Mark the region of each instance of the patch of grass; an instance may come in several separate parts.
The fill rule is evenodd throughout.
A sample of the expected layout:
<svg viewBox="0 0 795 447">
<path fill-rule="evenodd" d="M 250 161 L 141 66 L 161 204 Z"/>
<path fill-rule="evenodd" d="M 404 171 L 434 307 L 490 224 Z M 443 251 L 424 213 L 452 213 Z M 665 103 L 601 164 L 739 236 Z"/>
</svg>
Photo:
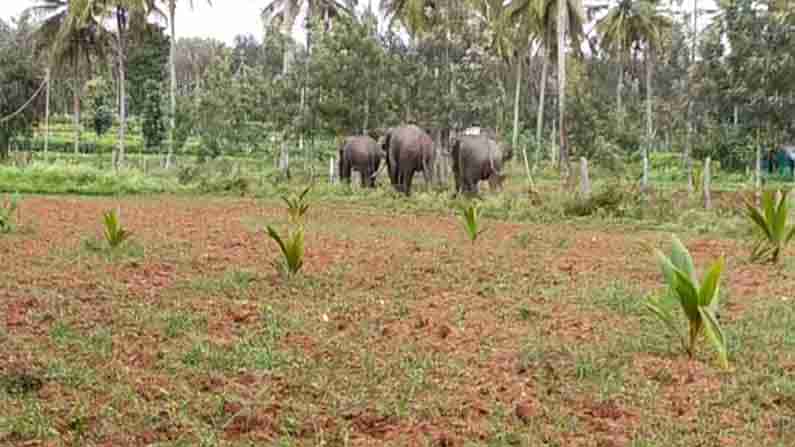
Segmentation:
<svg viewBox="0 0 795 447">
<path fill-rule="evenodd" d="M 146 175 L 136 170 L 123 170 L 119 172 L 82 165 L 72 165 L 61 163 L 35 163 L 25 168 L 20 168 L 0 165 L 0 192 L 63 194 L 108 195 L 174 192 L 180 192 L 184 190 L 174 179 Z"/>
<path fill-rule="evenodd" d="M 17 410 L 13 413 L 0 414 L 0 439 L 5 439 L 11 441 L 22 442 L 32 440 L 43 440 L 51 438 L 57 435 L 57 430 L 53 427 L 51 418 L 46 414 L 44 409 L 39 401 L 35 399 L 26 399 L 18 401 Z"/>
<path fill-rule="evenodd" d="M 595 304 L 606 308 L 621 315 L 641 315 L 644 311 L 643 300 L 639 298 L 639 294 L 622 281 L 613 281 L 598 290 L 596 294 L 590 297 L 585 297 Z"/>
<path fill-rule="evenodd" d="M 234 268 L 226 271 L 218 277 L 203 277 L 179 283 L 175 286 L 179 289 L 187 291 L 198 291 L 208 293 L 222 293 L 229 297 L 235 297 L 243 291 L 247 290 L 257 281 L 257 274 L 247 270 L 241 270 Z"/>
<path fill-rule="evenodd" d="M 36 375 L 28 372 L 10 372 L 0 376 L 0 389 L 10 396 L 22 396 L 34 393 L 40 389 L 44 384 L 44 380 Z"/>
<path fill-rule="evenodd" d="M 105 238 L 101 239 L 95 236 L 82 238 L 81 246 L 82 250 L 91 254 L 98 255 L 107 262 L 116 262 L 127 261 L 144 258 L 146 255 L 145 247 L 136 241 L 130 241 L 114 249 L 109 246 Z"/>
<path fill-rule="evenodd" d="M 207 319 L 202 316 L 197 316 L 187 312 L 181 311 L 183 312 L 173 312 L 163 317 L 164 331 L 165 336 L 169 338 L 175 338 L 196 330 L 202 330 L 206 329 L 207 323 Z"/>
<path fill-rule="evenodd" d="M 65 359 L 60 358 L 51 360 L 46 366 L 44 370 L 44 377 L 49 381 L 57 382 L 69 387 L 80 388 L 97 383 L 97 371 L 86 365 L 73 364 Z"/>
</svg>

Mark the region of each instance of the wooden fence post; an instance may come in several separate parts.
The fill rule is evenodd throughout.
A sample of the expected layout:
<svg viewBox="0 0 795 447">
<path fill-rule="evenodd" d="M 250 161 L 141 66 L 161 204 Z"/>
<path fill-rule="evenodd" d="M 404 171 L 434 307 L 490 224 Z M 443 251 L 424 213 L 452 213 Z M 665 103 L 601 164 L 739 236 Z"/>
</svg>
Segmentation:
<svg viewBox="0 0 795 447">
<path fill-rule="evenodd" d="M 705 209 L 711 209 L 712 207 L 710 187 L 711 179 L 711 172 L 710 168 L 711 164 L 711 158 L 707 157 L 704 162 L 703 175 L 703 191 L 704 203 Z"/>
</svg>

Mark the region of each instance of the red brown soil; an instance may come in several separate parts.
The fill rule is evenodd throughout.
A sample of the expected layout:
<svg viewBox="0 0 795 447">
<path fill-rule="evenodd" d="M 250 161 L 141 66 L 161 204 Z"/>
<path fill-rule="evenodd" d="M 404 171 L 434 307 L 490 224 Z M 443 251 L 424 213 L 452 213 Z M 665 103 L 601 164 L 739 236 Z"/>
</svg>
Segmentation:
<svg viewBox="0 0 795 447">
<path fill-rule="evenodd" d="M 0 238 L 2 330 L 11 341 L 0 348 L 0 374 L 41 370 L 46 357 L 66 350 L 77 357 L 78 346 L 56 346 L 49 335 L 56 321 L 66 318 L 81 335 L 112 327 L 113 352 L 96 367 L 101 381 L 130 388 L 137 397 L 155 409 L 176 401 L 183 392 L 199 393 L 187 408 L 202 420 L 212 421 L 225 440 L 271 441 L 284 434 L 287 415 L 296 419 L 295 433 L 307 443 L 331 433 L 349 432 L 351 445 L 426 445 L 454 446 L 491 437 L 497 408 L 503 408 L 514 428 L 535 424 L 539 439 L 548 435 L 563 445 L 629 446 L 647 416 L 636 401 L 602 400 L 561 391 L 559 395 L 540 379 L 566 375 L 573 363 L 565 352 L 521 368 L 519 355 L 532 333 L 566 346 L 598 344 L 615 328 L 634 333 L 638 322 L 598 309 L 579 309 L 580 290 L 597 290 L 617 277 L 647 291 L 659 287 L 659 275 L 642 242 L 668 242 L 658 233 L 635 233 L 491 222 L 483 241 L 470 248 L 456 219 L 431 216 L 384 216 L 349 208 L 314 206 L 309 220 L 356 223 L 359 234 L 343 235 L 317 227 L 306 237 L 306 278 L 338 277 L 341 288 L 328 293 L 352 295 L 343 311 L 300 299 L 276 302 L 282 310 L 312 321 L 314 326 L 283 335 L 281 347 L 301 352 L 308 362 L 334 362 L 341 370 L 362 378 L 363 346 L 386 368 L 409 345 L 417 356 L 447 359 L 462 366 L 433 368 L 424 374 L 433 389 L 417 392 L 415 410 L 427 403 L 426 413 L 386 414 L 376 401 L 349 409 L 331 407 L 328 391 L 289 373 L 266 375 L 244 371 L 175 378 L 159 367 L 165 335 L 150 324 L 132 321 L 129 313 L 139 305 L 162 312 L 184 310 L 206 317 L 208 340 L 219 346 L 230 346 L 261 326 L 262 305 L 272 298 L 258 293 L 286 294 L 283 279 L 272 271 L 275 250 L 262 231 L 252 232 L 250 219 L 282 219 L 283 209 L 266 207 L 252 199 L 158 198 L 99 199 L 32 197 L 23 201 L 23 225 L 37 228 L 34 234 Z M 710 364 L 638 354 L 630 368 L 649 379 L 662 370 L 671 371 L 671 383 L 662 384 L 654 417 L 694 422 L 702 408 L 690 397 L 696 392 L 714 392 L 721 383 Z M 772 281 L 769 268 L 730 262 L 726 288 L 732 296 L 727 318 L 738 318 L 751 302 L 771 296 L 793 296 L 789 283 Z M 101 211 L 121 205 L 121 217 L 146 255 L 112 263 L 83 252 L 83 239 L 100 233 Z M 174 413 L 163 412 L 152 427 L 105 424 L 95 445 L 142 445 L 176 439 L 186 430 Z M 255 286 L 231 299 L 212 289 L 190 288 L 191 282 L 219 277 L 231 269 L 255 272 Z M 746 257 L 745 248 L 732 241 L 703 239 L 687 241 L 699 266 L 723 253 Z M 78 397 L 50 382 L 38 393 L 47 414 L 55 415 L 64 402 Z M 495 279 L 501 272 L 527 284 L 527 297 L 517 301 L 516 292 L 504 293 Z M 525 302 L 534 311 L 530 323 L 500 317 L 499 312 Z M 580 433 L 561 434 L 554 429 L 563 414 L 581 419 Z M 97 408 L 114 400 L 109 387 L 98 387 L 89 393 Z M 385 311 L 395 294 L 405 294 L 405 319 Z M 457 279 L 439 278 L 441 272 L 456 274 L 449 266 L 464 255 L 466 268 Z M 362 338 L 358 324 L 370 320 L 379 327 L 377 334 Z M 381 285 L 395 273 L 400 268 L 403 284 L 385 291 Z M 101 432 L 97 409 L 89 409 L 88 431 Z M 229 394 L 241 399 L 211 408 L 209 398 Z M 529 248 L 519 248 L 514 239 L 523 232 L 535 236 Z M 722 416 L 727 427 L 736 426 L 738 416 L 727 410 Z M 561 295 L 550 300 L 540 292 L 558 287 Z M 135 408 L 127 408 L 131 419 L 144 420 Z M 406 377 L 389 377 L 395 386 L 404 384 Z M 438 238 L 439 248 L 425 243 L 423 238 Z M 477 287 L 494 283 L 493 291 Z"/>
</svg>

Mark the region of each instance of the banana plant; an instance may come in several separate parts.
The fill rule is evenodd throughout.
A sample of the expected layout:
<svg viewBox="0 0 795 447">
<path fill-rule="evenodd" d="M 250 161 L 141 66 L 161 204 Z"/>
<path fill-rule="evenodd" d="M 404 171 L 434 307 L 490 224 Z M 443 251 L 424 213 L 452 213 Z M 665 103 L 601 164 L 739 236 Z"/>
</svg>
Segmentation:
<svg viewBox="0 0 795 447">
<path fill-rule="evenodd" d="M 276 242 L 281 250 L 282 258 L 282 265 L 289 276 L 298 273 L 303 265 L 304 249 L 304 231 L 303 227 L 299 226 L 291 233 L 289 231 L 283 239 L 273 227 L 267 225 L 267 232 L 270 238 Z"/>
<path fill-rule="evenodd" d="M 131 232 L 123 228 L 119 220 L 119 218 L 115 210 L 109 210 L 103 213 L 104 229 L 104 237 L 111 249 L 115 249 L 122 245 L 132 234 Z"/>
<path fill-rule="evenodd" d="M 485 229 L 480 229 L 480 220 L 481 210 L 479 204 L 471 204 L 468 206 L 463 206 L 461 209 L 462 219 L 464 224 L 464 228 L 470 240 L 474 243 L 478 237 Z"/>
<path fill-rule="evenodd" d="M 760 233 L 751 255 L 751 260 L 754 261 L 778 263 L 785 247 L 792 239 L 795 234 L 795 226 L 788 226 L 788 202 L 789 190 L 783 192 L 768 190 L 763 193 L 761 204 L 761 209 L 746 199 L 745 204 L 748 217 L 756 226 Z"/>
<path fill-rule="evenodd" d="M 311 184 L 297 196 L 281 196 L 282 200 L 286 203 L 287 207 L 289 221 L 294 224 L 301 224 L 305 215 L 309 208 L 309 204 L 305 200 L 306 196 L 313 186 Z"/>
<path fill-rule="evenodd" d="M 675 234 L 672 238 L 672 248 L 670 257 L 655 248 L 655 254 L 661 268 L 665 281 L 669 287 L 671 294 L 675 297 L 687 319 L 689 328 L 687 335 L 682 334 L 674 316 L 658 299 L 651 299 L 645 302 L 648 309 L 662 320 L 665 325 L 679 337 L 689 357 L 693 357 L 699 337 L 704 334 L 717 352 L 719 361 L 723 368 L 728 369 L 728 358 L 725 337 L 718 320 L 717 313 L 719 302 L 719 285 L 724 266 L 723 256 L 714 262 L 703 277 L 703 281 L 699 284 L 691 255 Z"/>
</svg>

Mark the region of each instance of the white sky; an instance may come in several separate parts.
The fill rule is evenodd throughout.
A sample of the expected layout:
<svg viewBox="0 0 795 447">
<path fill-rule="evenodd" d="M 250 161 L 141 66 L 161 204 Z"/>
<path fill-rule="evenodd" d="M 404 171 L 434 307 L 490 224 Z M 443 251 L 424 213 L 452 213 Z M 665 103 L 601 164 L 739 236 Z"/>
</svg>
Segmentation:
<svg viewBox="0 0 795 447">
<path fill-rule="evenodd" d="M 177 37 L 212 37 L 232 45 L 235 36 L 241 34 L 251 34 L 261 41 L 263 27 L 260 18 L 260 13 L 266 2 L 265 0 L 212 0 L 212 6 L 208 5 L 206 0 L 193 0 L 194 9 L 189 8 L 187 0 L 180 0 L 177 11 L 176 24 Z M 34 4 L 34 0 L 0 0 L 0 18 L 7 21 L 12 17 L 18 16 L 24 9 Z M 681 8 L 690 13 L 694 1 L 698 1 L 700 8 L 714 8 L 714 0 L 683 0 Z M 300 42 L 304 42 L 305 36 L 299 26 L 295 26 L 293 35 Z M 360 9 L 364 8 L 369 0 L 360 0 Z M 700 29 L 706 22 L 705 17 L 698 21 Z M 380 3 L 376 0 L 371 0 L 374 8 Z M 600 1 L 590 0 L 587 4 Z"/>
<path fill-rule="evenodd" d="M 194 0 L 194 9 L 189 8 L 189 2 L 182 0 L 178 3 L 176 19 L 176 32 L 178 37 L 213 37 L 232 45 L 235 35 L 252 33 L 258 40 L 262 37 L 263 26 L 260 17 L 260 13 L 265 3 L 263 0 L 212 0 L 212 7 L 204 0 Z M 17 16 L 25 9 L 36 3 L 32 0 L 0 0 L 0 18 L 7 21 L 12 17 Z M 300 34 L 295 37 L 299 38 Z"/>
</svg>

